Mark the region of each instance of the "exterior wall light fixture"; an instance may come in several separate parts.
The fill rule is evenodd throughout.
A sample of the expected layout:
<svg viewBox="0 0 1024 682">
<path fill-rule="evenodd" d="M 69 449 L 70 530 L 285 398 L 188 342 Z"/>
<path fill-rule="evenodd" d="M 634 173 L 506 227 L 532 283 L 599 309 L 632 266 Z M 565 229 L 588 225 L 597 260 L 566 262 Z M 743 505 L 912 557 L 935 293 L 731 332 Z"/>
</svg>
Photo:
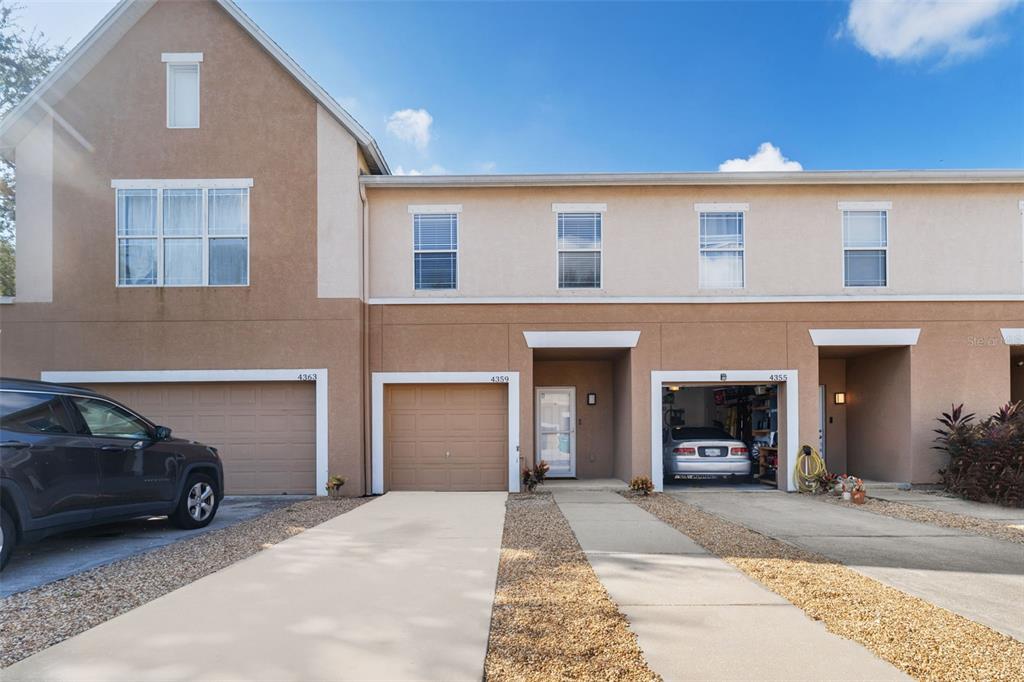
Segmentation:
<svg viewBox="0 0 1024 682">
<path fill-rule="evenodd" d="M 846 405 L 846 392 L 836 392 L 834 395 L 834 403 L 837 405 Z"/>
<path fill-rule="evenodd" d="M 591 392 L 587 394 L 586 398 L 587 400 L 587 405 L 592 406 L 597 404 L 597 397 L 596 393 Z"/>
</svg>

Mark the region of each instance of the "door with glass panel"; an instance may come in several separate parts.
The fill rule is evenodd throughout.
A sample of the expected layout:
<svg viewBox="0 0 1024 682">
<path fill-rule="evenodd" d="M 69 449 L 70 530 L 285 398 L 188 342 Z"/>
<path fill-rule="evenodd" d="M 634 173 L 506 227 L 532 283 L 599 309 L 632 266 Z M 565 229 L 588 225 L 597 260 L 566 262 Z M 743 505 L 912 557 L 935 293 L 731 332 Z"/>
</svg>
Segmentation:
<svg viewBox="0 0 1024 682">
<path fill-rule="evenodd" d="M 547 477 L 575 477 L 576 473 L 576 408 L 574 387 L 541 387 L 536 389 L 536 400 L 535 411 L 537 442 L 536 459 L 545 461 L 550 467 Z"/>
</svg>

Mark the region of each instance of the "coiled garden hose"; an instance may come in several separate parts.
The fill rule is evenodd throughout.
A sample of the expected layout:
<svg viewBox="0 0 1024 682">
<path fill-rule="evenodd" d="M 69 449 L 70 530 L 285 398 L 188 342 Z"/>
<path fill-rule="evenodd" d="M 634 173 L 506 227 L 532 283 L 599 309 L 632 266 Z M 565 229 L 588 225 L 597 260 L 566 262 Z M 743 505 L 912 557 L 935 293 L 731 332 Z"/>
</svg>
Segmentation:
<svg viewBox="0 0 1024 682">
<path fill-rule="evenodd" d="M 815 491 L 820 477 L 826 470 L 824 461 L 816 449 L 810 446 L 803 445 L 796 459 L 794 477 L 798 491 L 804 493 L 810 493 Z"/>
</svg>

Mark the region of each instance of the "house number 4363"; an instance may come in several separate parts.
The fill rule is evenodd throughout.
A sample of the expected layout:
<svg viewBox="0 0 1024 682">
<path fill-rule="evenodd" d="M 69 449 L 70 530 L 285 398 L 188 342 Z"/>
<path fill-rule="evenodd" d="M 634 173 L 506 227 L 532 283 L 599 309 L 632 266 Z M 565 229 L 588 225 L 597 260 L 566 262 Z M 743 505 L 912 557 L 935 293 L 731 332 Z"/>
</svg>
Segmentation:
<svg viewBox="0 0 1024 682">
<path fill-rule="evenodd" d="M 303 381 L 317 381 L 317 373 L 299 373 L 298 376 L 298 380 Z"/>
</svg>

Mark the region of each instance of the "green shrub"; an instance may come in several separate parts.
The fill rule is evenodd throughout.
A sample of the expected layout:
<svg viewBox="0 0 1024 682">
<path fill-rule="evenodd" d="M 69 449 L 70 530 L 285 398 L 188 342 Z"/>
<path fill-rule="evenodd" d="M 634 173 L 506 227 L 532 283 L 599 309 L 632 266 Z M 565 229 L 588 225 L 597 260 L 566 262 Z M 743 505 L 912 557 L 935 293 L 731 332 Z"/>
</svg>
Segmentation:
<svg viewBox="0 0 1024 682">
<path fill-rule="evenodd" d="M 1015 507 L 1024 507 L 1024 402 L 1006 404 L 993 415 L 979 422 L 974 422 L 975 414 L 964 414 L 963 405 L 953 406 L 950 412 L 944 413 L 938 420 L 943 427 L 935 430 L 937 434 L 935 449 L 942 451 L 949 457 L 948 467 L 939 471 L 944 489 L 965 499 L 999 504 Z"/>
</svg>

